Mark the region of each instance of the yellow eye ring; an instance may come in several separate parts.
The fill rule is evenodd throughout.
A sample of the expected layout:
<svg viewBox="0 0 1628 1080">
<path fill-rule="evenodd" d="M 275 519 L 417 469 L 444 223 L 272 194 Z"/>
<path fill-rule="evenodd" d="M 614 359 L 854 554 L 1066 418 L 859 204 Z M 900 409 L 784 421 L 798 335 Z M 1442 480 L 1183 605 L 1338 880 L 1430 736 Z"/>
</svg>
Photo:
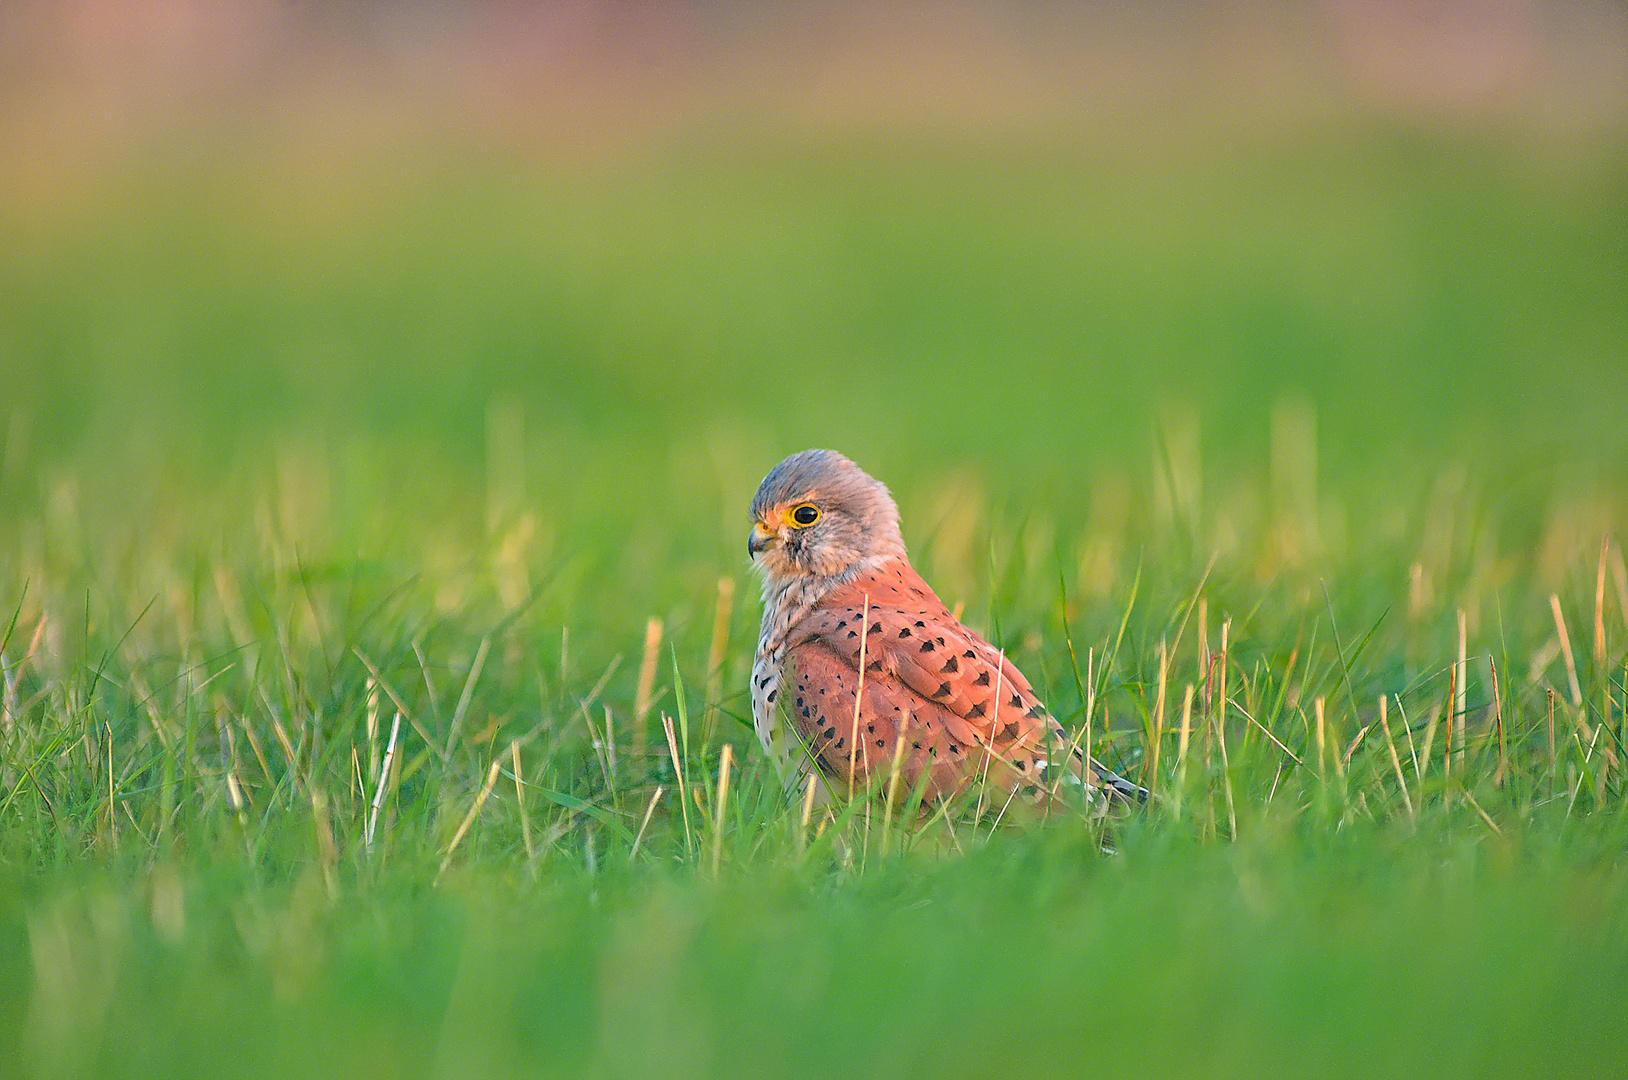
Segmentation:
<svg viewBox="0 0 1628 1080">
<path fill-rule="evenodd" d="M 797 506 L 788 511 L 786 516 L 787 520 L 794 528 L 805 528 L 811 526 L 817 522 L 821 515 L 820 510 L 812 504 L 806 503 Z"/>
</svg>

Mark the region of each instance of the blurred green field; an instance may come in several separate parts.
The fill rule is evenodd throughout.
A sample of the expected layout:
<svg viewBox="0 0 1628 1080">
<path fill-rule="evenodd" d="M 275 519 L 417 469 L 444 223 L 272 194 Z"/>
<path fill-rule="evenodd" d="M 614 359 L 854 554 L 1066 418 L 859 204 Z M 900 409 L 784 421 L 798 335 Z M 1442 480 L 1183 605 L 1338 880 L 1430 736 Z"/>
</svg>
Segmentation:
<svg viewBox="0 0 1628 1080">
<path fill-rule="evenodd" d="M 1628 148 L 1353 124 L 1252 140 L 757 140 L 692 134 L 648 153 L 562 165 L 460 147 L 428 156 L 298 155 L 274 141 L 188 148 L 0 208 L 0 659 L 0 1075 L 997 1075 L 1131 1069 L 1156 1076 L 1485 1075 L 1620 1071 L 1615 1022 L 1628 984 L 1628 873 L 1622 767 L 1628 687 Z M 758 759 L 743 686 L 759 614 L 742 550 L 750 492 L 781 455 L 815 444 L 839 448 L 893 487 L 916 564 L 947 601 L 1019 662 L 1057 714 L 1163 797 L 1142 814 L 1028 826 L 945 813 L 918 828 L 857 807 L 801 824 Z"/>
</svg>

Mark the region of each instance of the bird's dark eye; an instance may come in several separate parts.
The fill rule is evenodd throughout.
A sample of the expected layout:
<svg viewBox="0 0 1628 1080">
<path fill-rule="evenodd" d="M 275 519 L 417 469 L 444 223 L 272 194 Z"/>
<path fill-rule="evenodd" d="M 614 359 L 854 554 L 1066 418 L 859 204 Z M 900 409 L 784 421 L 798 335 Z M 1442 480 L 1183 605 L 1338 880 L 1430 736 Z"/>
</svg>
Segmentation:
<svg viewBox="0 0 1628 1080">
<path fill-rule="evenodd" d="M 805 503 L 793 508 L 788 515 L 791 523 L 798 527 L 807 527 L 812 525 L 820 519 L 820 510 L 812 504 Z"/>
</svg>

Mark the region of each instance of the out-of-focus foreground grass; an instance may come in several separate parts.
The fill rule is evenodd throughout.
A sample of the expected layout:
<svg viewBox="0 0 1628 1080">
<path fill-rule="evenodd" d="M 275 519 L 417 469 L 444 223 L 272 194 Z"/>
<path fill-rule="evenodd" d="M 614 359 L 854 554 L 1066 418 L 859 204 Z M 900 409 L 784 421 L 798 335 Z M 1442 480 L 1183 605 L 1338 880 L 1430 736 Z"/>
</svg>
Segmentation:
<svg viewBox="0 0 1628 1080">
<path fill-rule="evenodd" d="M 1621 146 L 1576 151 L 1356 125 L 1286 141 L 1111 147 L 1025 139 L 760 141 L 692 136 L 632 159 L 550 168 L 473 151 L 433 164 L 208 153 L 127 174 L 57 213 L 8 217 L 0 289 L 5 455 L 0 480 L 4 685 L 0 740 L 0 1071 L 18 1075 L 899 1075 L 1135 1070 L 1152 1075 L 1478 1075 L 1617 1068 L 1616 1007 L 1628 989 L 1628 876 L 1622 791 L 1628 477 L 1628 202 Z M 757 614 L 741 551 L 750 490 L 779 455 L 813 444 L 840 448 L 893 486 L 919 567 L 1111 759 L 1162 794 L 1151 809 L 1108 826 L 1075 817 L 1026 830 L 952 818 L 915 831 L 872 811 L 798 820 L 756 758 L 743 690 Z"/>
</svg>

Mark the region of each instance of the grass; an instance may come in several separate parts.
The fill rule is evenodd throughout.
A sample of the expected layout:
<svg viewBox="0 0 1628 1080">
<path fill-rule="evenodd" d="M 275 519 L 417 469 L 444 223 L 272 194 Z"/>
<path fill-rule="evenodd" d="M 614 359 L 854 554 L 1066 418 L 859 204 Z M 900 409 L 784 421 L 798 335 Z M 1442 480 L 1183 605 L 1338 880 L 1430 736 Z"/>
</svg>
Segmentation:
<svg viewBox="0 0 1628 1080">
<path fill-rule="evenodd" d="M 1475 1075 L 1615 1069 L 1617 1005 L 1628 981 L 1628 823 L 1622 794 L 1628 675 L 1628 585 L 1620 542 L 1628 498 L 1621 148 L 1537 160 L 1510 144 L 1353 129 L 1282 143 L 1129 154 L 1053 145 L 741 145 L 699 138 L 636 161 L 549 172 L 467 154 L 457 170 L 418 161 L 250 183 L 267 161 L 251 148 L 130 172 L 91 202 L 5 218 L 12 256 L 0 262 L 0 368 L 11 391 L 1 481 L 0 1072 L 18 1076 L 283 1074 L 484 1075 L 1008 1074 L 1130 1068 L 1155 1075 Z M 1161 799 L 1108 822 L 1066 813 L 1044 826 L 942 813 L 925 825 L 861 805 L 799 818 L 757 756 L 743 687 L 758 613 L 740 549 L 751 488 L 783 452 L 837 445 L 892 485 L 915 561 L 948 602 L 1019 662 L 1056 713 Z"/>
</svg>

